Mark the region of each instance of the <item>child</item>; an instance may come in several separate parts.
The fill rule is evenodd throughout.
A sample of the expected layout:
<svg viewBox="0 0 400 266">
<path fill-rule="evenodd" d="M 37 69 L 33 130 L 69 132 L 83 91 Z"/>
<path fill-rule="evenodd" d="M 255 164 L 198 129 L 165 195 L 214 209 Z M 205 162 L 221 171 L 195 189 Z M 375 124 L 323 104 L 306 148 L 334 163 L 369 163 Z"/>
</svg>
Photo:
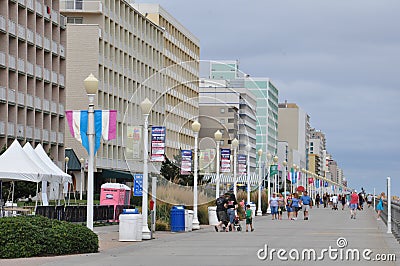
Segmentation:
<svg viewBox="0 0 400 266">
<path fill-rule="evenodd" d="M 248 232 L 248 227 L 250 224 L 250 228 L 253 233 L 254 229 L 252 223 L 252 209 L 251 211 L 250 206 L 248 203 L 246 206 L 246 232 Z"/>
</svg>

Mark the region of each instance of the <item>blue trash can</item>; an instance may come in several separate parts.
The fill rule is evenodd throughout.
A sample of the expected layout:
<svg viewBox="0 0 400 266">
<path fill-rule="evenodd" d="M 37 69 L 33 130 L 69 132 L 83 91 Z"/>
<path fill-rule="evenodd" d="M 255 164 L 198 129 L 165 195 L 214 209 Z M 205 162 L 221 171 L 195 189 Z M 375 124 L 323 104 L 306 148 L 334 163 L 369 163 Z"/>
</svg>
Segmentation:
<svg viewBox="0 0 400 266">
<path fill-rule="evenodd" d="M 139 214 L 139 213 L 138 209 L 123 209 L 122 214 Z"/>
<path fill-rule="evenodd" d="M 185 210 L 184 206 L 173 206 L 170 212 L 170 220 L 171 230 L 172 232 L 176 232 L 185 231 Z"/>
</svg>

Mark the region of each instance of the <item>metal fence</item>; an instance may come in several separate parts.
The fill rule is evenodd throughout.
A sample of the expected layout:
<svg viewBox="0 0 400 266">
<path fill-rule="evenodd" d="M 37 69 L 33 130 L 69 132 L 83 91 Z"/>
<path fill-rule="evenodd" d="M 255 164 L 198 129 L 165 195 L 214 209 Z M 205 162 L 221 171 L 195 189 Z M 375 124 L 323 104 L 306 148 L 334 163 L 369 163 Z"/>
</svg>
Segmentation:
<svg viewBox="0 0 400 266">
<path fill-rule="evenodd" d="M 392 233 L 399 242 L 400 242 L 400 202 L 393 202 L 392 200 L 391 207 L 391 219 L 392 229 L 391 227 Z M 384 204 L 384 209 L 381 214 L 381 217 L 383 221 L 387 224 L 388 214 L 387 202 L 385 199 Z"/>
<path fill-rule="evenodd" d="M 35 214 L 39 215 L 44 216 L 48 218 L 71 222 L 86 222 L 87 216 L 87 205 L 72 205 L 70 206 L 37 206 Z M 123 209 L 132 209 L 136 207 L 132 205 L 117 205 L 115 209 L 113 205 L 95 205 L 93 215 L 93 221 L 98 222 L 102 222 L 118 220 L 120 214 L 122 213 Z"/>
</svg>

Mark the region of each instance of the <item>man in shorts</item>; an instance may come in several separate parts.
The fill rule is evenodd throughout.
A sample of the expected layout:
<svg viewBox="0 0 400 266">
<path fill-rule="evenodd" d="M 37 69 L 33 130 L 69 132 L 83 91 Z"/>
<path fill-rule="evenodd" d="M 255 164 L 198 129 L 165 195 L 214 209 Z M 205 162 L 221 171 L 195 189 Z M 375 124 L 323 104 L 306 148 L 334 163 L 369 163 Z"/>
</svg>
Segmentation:
<svg viewBox="0 0 400 266">
<path fill-rule="evenodd" d="M 219 198 L 216 201 L 217 209 L 216 209 L 218 221 L 219 221 L 218 225 L 215 226 L 215 229 L 217 233 L 222 225 L 225 227 L 226 226 L 228 221 L 227 212 L 227 200 L 224 194 L 221 194 Z"/>
<path fill-rule="evenodd" d="M 349 208 L 350 206 L 351 219 L 356 219 L 356 211 L 358 207 L 359 196 L 358 195 L 356 190 L 355 189 L 351 195 L 350 199 L 350 203 Z"/>
<path fill-rule="evenodd" d="M 300 197 L 300 201 L 302 206 L 302 210 L 304 215 L 304 220 L 308 220 L 308 216 L 309 210 L 312 205 L 311 199 L 308 195 L 307 191 L 304 191 L 302 196 Z"/>
</svg>

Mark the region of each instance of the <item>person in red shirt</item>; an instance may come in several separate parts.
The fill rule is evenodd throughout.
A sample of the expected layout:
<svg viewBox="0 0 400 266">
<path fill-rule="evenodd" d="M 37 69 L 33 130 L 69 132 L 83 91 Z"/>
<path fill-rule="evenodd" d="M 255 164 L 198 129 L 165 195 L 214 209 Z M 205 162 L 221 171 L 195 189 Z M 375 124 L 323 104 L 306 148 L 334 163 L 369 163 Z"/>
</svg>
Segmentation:
<svg viewBox="0 0 400 266">
<path fill-rule="evenodd" d="M 356 211 L 358 207 L 358 202 L 359 198 L 356 190 L 355 189 L 351 195 L 350 202 L 350 206 L 351 219 L 356 219 Z"/>
</svg>

